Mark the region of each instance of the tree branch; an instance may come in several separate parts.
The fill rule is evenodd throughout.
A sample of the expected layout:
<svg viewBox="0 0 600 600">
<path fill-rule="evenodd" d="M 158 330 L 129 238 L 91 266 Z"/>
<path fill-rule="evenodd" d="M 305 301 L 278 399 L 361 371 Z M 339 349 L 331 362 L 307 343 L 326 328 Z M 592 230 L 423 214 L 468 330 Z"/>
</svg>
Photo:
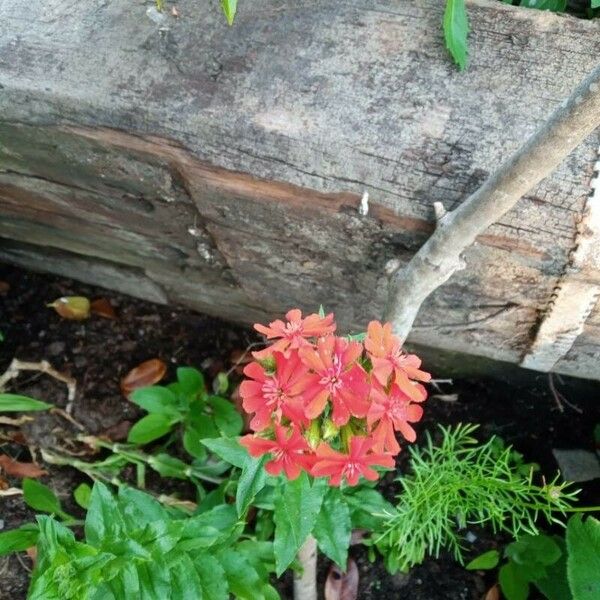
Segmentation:
<svg viewBox="0 0 600 600">
<path fill-rule="evenodd" d="M 474 193 L 470 196 L 455 210 L 446 213 L 441 205 L 435 206 L 437 225 L 435 232 L 406 265 L 395 272 L 390 278 L 387 304 L 384 313 L 384 319 L 392 322 L 394 332 L 405 341 L 422 303 L 434 290 L 447 281 L 454 272 L 464 266 L 461 256 L 462 252 L 474 242 L 477 236 L 511 209 L 521 197 L 553 171 L 572 150 L 600 125 L 600 65 L 598 65 L 554 112 L 547 122 Z"/>
</svg>

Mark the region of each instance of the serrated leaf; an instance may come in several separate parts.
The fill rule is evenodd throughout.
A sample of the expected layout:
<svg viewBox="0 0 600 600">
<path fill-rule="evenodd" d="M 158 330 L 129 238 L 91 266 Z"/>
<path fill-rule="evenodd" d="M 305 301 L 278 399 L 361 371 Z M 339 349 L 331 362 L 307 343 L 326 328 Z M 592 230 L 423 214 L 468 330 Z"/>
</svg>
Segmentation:
<svg viewBox="0 0 600 600">
<path fill-rule="evenodd" d="M 490 550 L 476 557 L 467 564 L 465 568 L 468 570 L 487 570 L 495 568 L 499 564 L 500 555 L 497 550 Z"/>
<path fill-rule="evenodd" d="M 165 435 L 171 430 L 173 423 L 172 417 L 164 414 L 151 413 L 147 415 L 133 425 L 128 434 L 128 442 L 143 445 L 160 438 Z"/>
<path fill-rule="evenodd" d="M 118 498 L 119 512 L 123 515 L 124 519 L 130 521 L 132 525 L 137 528 L 155 522 L 167 522 L 169 518 L 167 512 L 158 501 L 148 494 L 134 488 L 123 486 L 118 490 Z"/>
<path fill-rule="evenodd" d="M 174 393 L 166 387 L 156 386 L 148 386 L 134 390 L 130 395 L 129 399 L 136 404 L 141 407 L 149 413 L 166 415 L 170 416 L 174 419 L 181 418 L 177 409 L 177 399 Z"/>
<path fill-rule="evenodd" d="M 171 598 L 178 600 L 203 600 L 202 585 L 201 581 L 192 561 L 188 555 L 182 554 L 170 569 L 171 581 Z"/>
<path fill-rule="evenodd" d="M 110 492 L 106 485 L 97 481 L 93 487 L 88 510 L 85 521 L 84 528 L 87 542 L 93 546 L 100 547 L 103 539 L 108 536 L 117 537 L 126 529 L 116 500 Z"/>
<path fill-rule="evenodd" d="M 227 462 L 239 468 L 243 469 L 246 464 L 250 462 L 251 458 L 247 451 L 239 442 L 238 438 L 233 438 L 223 437 L 221 438 L 203 439 L 202 444 L 208 448 L 212 452 Z"/>
<path fill-rule="evenodd" d="M 313 535 L 317 539 L 318 545 L 322 552 L 337 564 L 343 571 L 346 567 L 352 527 L 349 508 L 338 488 L 330 488 L 326 495 L 316 521 Z"/>
<path fill-rule="evenodd" d="M 469 23 L 465 7 L 464 0 L 446 0 L 446 6 L 443 19 L 443 24 L 446 46 L 461 71 L 467 66 L 468 46 L 467 40 L 469 29 Z"/>
<path fill-rule="evenodd" d="M 260 459 L 250 459 L 244 466 L 238 482 L 236 496 L 236 506 L 239 517 L 244 514 L 258 492 L 265 486 L 267 479 L 267 475 L 264 467 L 267 457 L 264 456 Z"/>
<path fill-rule="evenodd" d="M 568 581 L 575 600 L 598 600 L 600 593 L 600 521 L 590 516 L 583 520 L 580 514 L 569 519 L 567 527 L 566 539 L 568 552 L 567 565 Z"/>
<path fill-rule="evenodd" d="M 38 538 L 39 531 L 36 525 L 32 524 L 27 524 L 18 528 L 3 532 L 0 532 L 0 557 L 14 552 L 23 551 L 30 547 L 35 546 Z"/>
<path fill-rule="evenodd" d="M 197 556 L 194 564 L 200 580 L 202 588 L 202 600 L 229 600 L 229 590 L 225 572 L 219 561 L 214 556 L 204 553 Z"/>
<path fill-rule="evenodd" d="M 53 407 L 53 405 L 22 395 L 5 393 L 0 393 L 0 412 L 14 412 L 37 411 L 41 411 L 49 409 Z"/>
<path fill-rule="evenodd" d="M 225 14 L 228 25 L 232 25 L 234 20 L 237 9 L 237 0 L 221 0 L 221 6 L 224 14 Z"/>
<path fill-rule="evenodd" d="M 276 573 L 278 577 L 287 569 L 294 559 L 298 551 L 308 536 L 313 530 L 323 499 L 326 489 L 321 482 L 316 482 L 312 486 L 306 473 L 302 472 L 298 478 L 292 481 L 286 480 L 279 486 L 275 500 L 275 508 L 274 512 L 275 530 L 274 544 L 276 559 Z"/>
<path fill-rule="evenodd" d="M 264 600 L 264 596 L 262 592 L 262 582 L 257 572 L 243 554 L 232 549 L 226 549 L 219 553 L 218 559 L 225 572 L 227 579 L 230 591 L 234 596 L 240 600 Z"/>
<path fill-rule="evenodd" d="M 58 498 L 50 488 L 34 479 L 26 478 L 23 481 L 23 497 L 27 505 L 37 511 L 58 514 L 63 514 L 61 504 Z"/>
<path fill-rule="evenodd" d="M 509 562 L 502 566 L 499 571 L 499 581 L 502 592 L 506 598 L 506 600 L 527 600 L 529 593 L 529 584 L 522 576 L 516 565 L 511 562 Z"/>
</svg>

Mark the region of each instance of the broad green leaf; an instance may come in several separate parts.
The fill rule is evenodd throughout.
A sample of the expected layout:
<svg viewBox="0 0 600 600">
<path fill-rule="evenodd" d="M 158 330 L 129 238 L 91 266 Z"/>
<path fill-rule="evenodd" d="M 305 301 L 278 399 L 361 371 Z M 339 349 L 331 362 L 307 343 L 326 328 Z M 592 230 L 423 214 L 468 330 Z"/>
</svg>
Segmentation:
<svg viewBox="0 0 600 600">
<path fill-rule="evenodd" d="M 354 528 L 365 528 L 369 530 L 375 530 L 380 525 L 387 515 L 392 515 L 395 509 L 392 504 L 385 499 L 377 490 L 364 487 L 357 487 L 345 491 L 344 496 L 351 509 L 351 515 L 352 523 Z"/>
<path fill-rule="evenodd" d="M 548 566 L 553 564 L 560 558 L 561 554 L 560 548 L 552 538 L 548 536 L 540 534 L 541 535 L 523 535 L 516 541 L 508 545 L 506 549 L 506 556 L 518 564 L 526 566 L 540 564 L 544 566 Z"/>
<path fill-rule="evenodd" d="M 500 555 L 497 550 L 491 550 L 477 556 L 467 564 L 465 568 L 468 570 L 487 570 L 495 568 L 499 564 Z"/>
<path fill-rule="evenodd" d="M 170 597 L 170 575 L 167 567 L 156 561 L 152 561 L 152 563 L 145 562 L 137 564 L 137 570 L 140 586 L 140 598 L 159 599 Z"/>
<path fill-rule="evenodd" d="M 237 8 L 237 0 L 221 0 L 221 6 L 224 13 L 226 17 L 227 22 L 230 27 L 233 23 Z"/>
<path fill-rule="evenodd" d="M 33 479 L 25 478 L 23 481 L 23 496 L 27 505 L 37 511 L 63 515 L 61 504 L 58 498 L 50 488 L 43 484 Z"/>
<path fill-rule="evenodd" d="M 600 0 L 591 0 L 591 8 L 593 9 L 600 8 Z"/>
<path fill-rule="evenodd" d="M 152 413 L 147 415 L 137 422 L 134 425 L 129 432 L 128 437 L 128 442 L 143 445 L 159 438 L 165 435 L 171 430 L 173 423 L 172 417 L 164 414 Z"/>
<path fill-rule="evenodd" d="M 545 577 L 534 581 L 535 586 L 541 591 L 548 600 L 573 600 L 572 594 L 569 588 L 567 577 L 567 553 L 565 540 L 556 536 L 554 540 L 558 545 L 562 553 L 560 558 L 551 568 L 547 569 Z"/>
<path fill-rule="evenodd" d="M 502 592 L 506 598 L 506 600 L 527 600 L 529 593 L 529 584 L 522 576 L 516 565 L 511 562 L 509 562 L 502 566 L 499 571 L 499 581 Z"/>
<path fill-rule="evenodd" d="M 243 468 L 238 482 L 236 496 L 236 506 L 239 517 L 244 514 L 258 492 L 265 486 L 267 478 L 267 474 L 264 468 L 267 457 L 263 457 L 260 459 L 250 459 Z"/>
<path fill-rule="evenodd" d="M 567 4 L 567 0 L 520 0 L 520 6 L 530 8 L 541 10 L 547 10 L 555 12 L 565 12 Z"/>
<path fill-rule="evenodd" d="M 20 395 L 5 393 L 0 393 L 0 412 L 40 411 L 45 410 L 53 407 L 53 405 L 24 396 Z"/>
<path fill-rule="evenodd" d="M 568 552 L 567 565 L 568 581 L 575 600 L 598 600 L 600 596 L 600 521 L 590 516 L 584 521 L 581 516 L 577 515 L 568 520 L 566 539 Z"/>
<path fill-rule="evenodd" d="M 239 468 L 243 469 L 246 464 L 250 462 L 251 458 L 247 451 L 239 442 L 238 438 L 233 438 L 221 437 L 223 438 L 203 439 L 202 442 L 209 450 L 227 462 Z"/>
<path fill-rule="evenodd" d="M 183 438 L 183 444 L 186 451 L 193 457 L 202 461 L 206 459 L 207 451 L 201 440 L 200 436 L 201 434 L 195 429 L 191 423 L 187 423 L 185 427 Z"/>
<path fill-rule="evenodd" d="M 181 393 L 189 397 L 194 397 L 206 392 L 204 377 L 198 370 L 192 367 L 181 367 L 177 369 L 177 376 Z"/>
<path fill-rule="evenodd" d="M 0 557 L 14 552 L 23 551 L 32 546 L 36 546 L 39 532 L 38 528 L 35 524 L 31 523 L 22 526 L 18 528 L 3 532 L 0 532 Z"/>
<path fill-rule="evenodd" d="M 177 409 L 177 399 L 174 393 L 165 387 L 157 386 L 147 386 L 133 391 L 130 396 L 130 400 L 152 414 L 157 414 L 166 415 L 176 419 L 180 420 L 181 416 Z"/>
<path fill-rule="evenodd" d="M 467 38 L 469 30 L 469 24 L 465 6 L 464 0 L 446 0 L 446 6 L 443 21 L 443 27 L 445 36 L 446 46 L 461 71 L 467 66 L 467 57 L 468 53 Z"/>
<path fill-rule="evenodd" d="M 202 600 L 229 600 L 229 589 L 225 572 L 219 561 L 213 556 L 207 553 L 197 555 L 194 561 L 194 565 L 199 576 L 202 588 Z"/>
<path fill-rule="evenodd" d="M 313 530 L 323 499 L 326 487 L 316 482 L 312 486 L 306 473 L 302 472 L 298 478 L 292 481 L 285 480 L 283 484 L 279 486 L 275 502 L 274 520 L 275 524 L 275 533 L 274 544 L 276 559 L 276 573 L 279 577 L 293 561 L 298 551 L 308 536 Z"/>
<path fill-rule="evenodd" d="M 82 483 L 73 491 L 74 498 L 78 505 L 85 509 L 87 509 L 89 506 L 92 490 L 90 486 L 86 483 Z"/>
<path fill-rule="evenodd" d="M 182 539 L 186 542 L 181 547 L 187 550 L 206 548 L 218 543 L 223 543 L 232 537 L 233 534 L 239 531 L 240 525 L 238 521 L 237 514 L 234 505 L 222 504 L 206 512 L 196 515 L 185 520 L 185 526 L 182 532 Z"/>
<path fill-rule="evenodd" d="M 130 521 L 132 525 L 138 528 L 150 523 L 157 522 L 167 522 L 169 518 L 168 513 L 160 503 L 150 495 L 134 488 L 123 486 L 118 490 L 118 501 L 119 509 L 125 520 Z"/>
<path fill-rule="evenodd" d="M 97 481 L 93 487 L 88 510 L 85 521 L 84 529 L 87 542 L 93 546 L 100 547 L 105 537 L 119 537 L 125 529 L 125 525 L 116 500 L 105 484 Z"/>
<path fill-rule="evenodd" d="M 325 497 L 315 525 L 313 535 L 317 540 L 319 548 L 345 572 L 352 527 L 349 508 L 338 488 L 330 488 Z"/>
<path fill-rule="evenodd" d="M 234 596 L 240 600 L 264 600 L 264 596 L 261 590 L 262 586 L 261 579 L 257 572 L 243 554 L 232 549 L 226 549 L 219 553 L 218 558 L 225 572 L 230 591 Z"/>
<path fill-rule="evenodd" d="M 215 423 L 223 436 L 232 437 L 240 434 L 243 428 L 243 420 L 240 414 L 235 407 L 232 402 L 218 396 L 209 396 L 208 401 L 213 410 L 213 415 Z"/>
</svg>

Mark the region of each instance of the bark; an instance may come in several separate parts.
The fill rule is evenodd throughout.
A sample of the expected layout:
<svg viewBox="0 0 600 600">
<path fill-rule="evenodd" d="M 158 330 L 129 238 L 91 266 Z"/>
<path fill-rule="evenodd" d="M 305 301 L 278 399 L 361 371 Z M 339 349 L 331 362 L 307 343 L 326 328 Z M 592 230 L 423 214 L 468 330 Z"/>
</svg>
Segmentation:
<svg viewBox="0 0 600 600">
<path fill-rule="evenodd" d="M 390 279 L 388 299 L 383 318 L 392 322 L 395 333 L 403 340 L 408 336 L 423 301 L 436 289 L 447 281 L 455 271 L 464 267 L 461 255 L 488 227 L 498 220 L 507 212 L 534 186 L 547 176 L 589 135 L 600 125 L 600 64 L 576 88 L 565 103 L 557 108 L 547 122 L 474 193 L 454 211 L 446 212 L 437 204 L 437 229 L 408 264 L 394 273 Z"/>
<path fill-rule="evenodd" d="M 294 600 L 317 600 L 317 543 L 315 538 L 310 534 L 298 552 L 298 559 L 304 569 L 301 574 L 294 573 Z"/>
</svg>

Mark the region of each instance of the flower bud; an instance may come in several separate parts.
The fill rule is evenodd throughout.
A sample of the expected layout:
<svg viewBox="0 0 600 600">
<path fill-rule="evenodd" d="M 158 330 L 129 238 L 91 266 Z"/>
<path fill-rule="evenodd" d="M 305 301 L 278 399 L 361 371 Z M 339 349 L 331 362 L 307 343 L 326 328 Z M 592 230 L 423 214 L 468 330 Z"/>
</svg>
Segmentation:
<svg viewBox="0 0 600 600">
<path fill-rule="evenodd" d="M 321 438 L 319 424 L 317 420 L 313 420 L 310 426 L 306 432 L 305 437 L 311 447 L 314 449 L 320 444 Z"/>
<path fill-rule="evenodd" d="M 333 423 L 330 419 L 324 419 L 321 430 L 322 434 L 324 440 L 328 441 L 332 439 L 338 435 L 339 429 Z"/>
</svg>

